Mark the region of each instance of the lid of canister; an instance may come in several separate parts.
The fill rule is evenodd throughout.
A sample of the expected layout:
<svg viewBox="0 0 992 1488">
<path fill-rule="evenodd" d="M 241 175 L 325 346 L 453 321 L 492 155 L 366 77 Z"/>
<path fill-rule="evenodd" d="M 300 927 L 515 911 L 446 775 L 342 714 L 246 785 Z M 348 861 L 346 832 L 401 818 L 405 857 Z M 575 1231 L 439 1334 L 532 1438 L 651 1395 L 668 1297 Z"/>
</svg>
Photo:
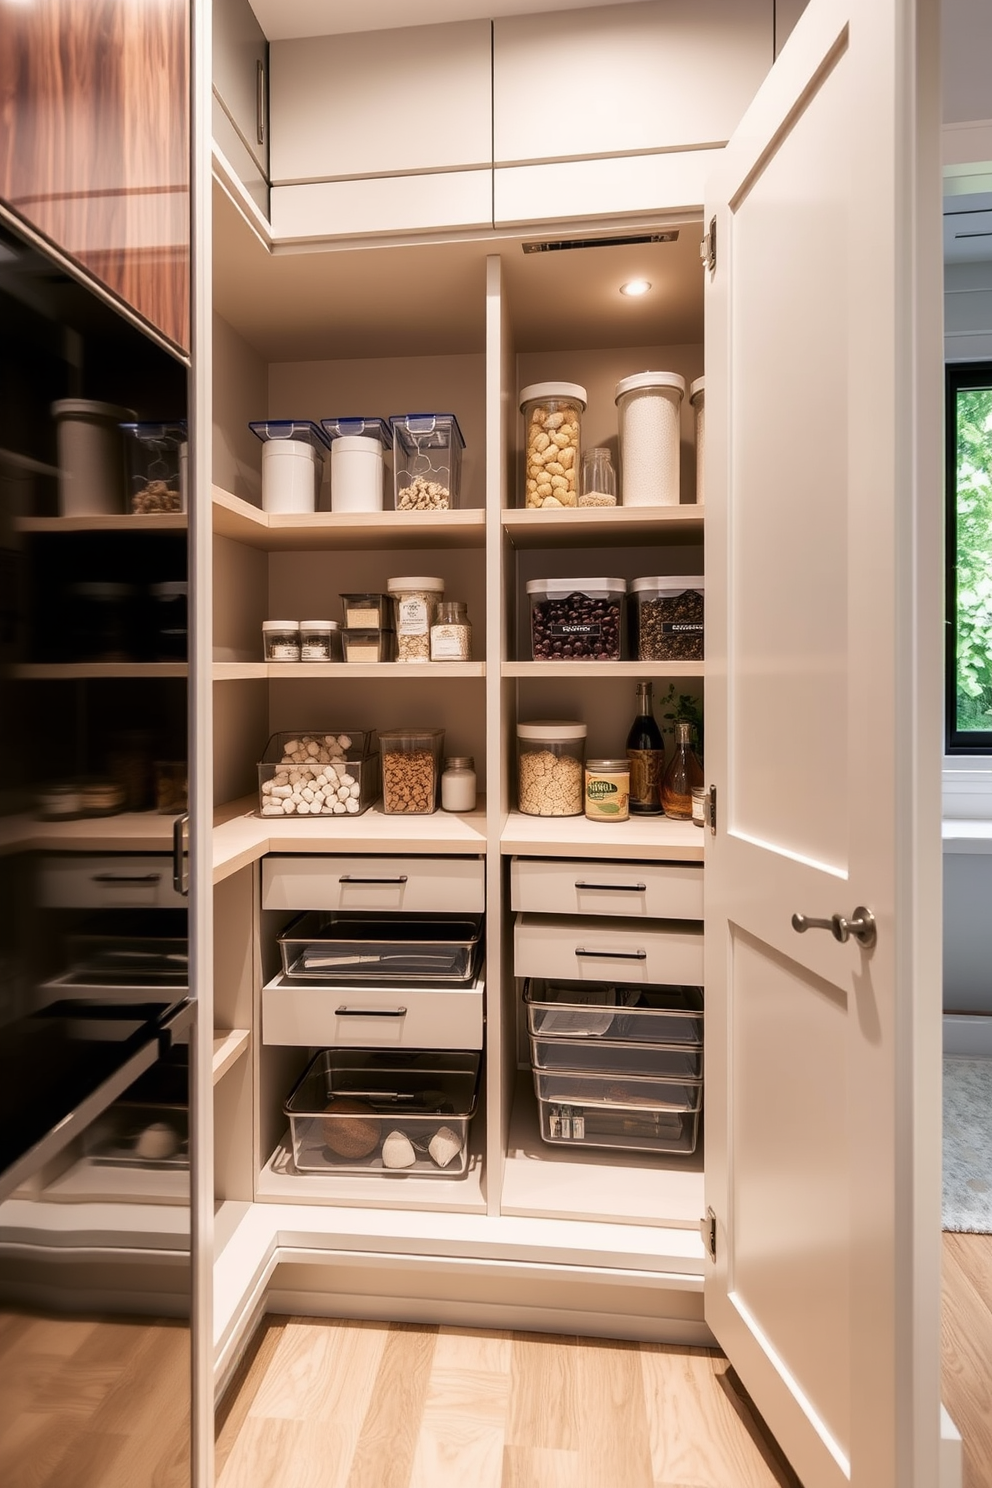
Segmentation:
<svg viewBox="0 0 992 1488">
<path fill-rule="evenodd" d="M 519 739 L 544 741 L 563 740 L 581 740 L 587 736 L 587 727 L 584 723 L 572 721 L 558 721 L 541 720 L 517 724 L 517 735 Z"/>
<path fill-rule="evenodd" d="M 584 411 L 587 403 L 587 389 L 581 385 L 565 382 L 543 382 L 524 387 L 520 391 L 520 404 L 521 412 L 527 402 L 548 399 L 564 399 L 580 402 Z"/>
<path fill-rule="evenodd" d="M 157 598 L 172 598 L 188 595 L 188 581 L 169 581 L 156 584 L 150 586 L 150 593 Z"/>
<path fill-rule="evenodd" d="M 112 404 L 98 401 L 71 398 L 56 401 L 51 406 L 51 413 L 54 418 L 88 418 L 96 420 L 107 420 L 114 423 L 122 423 L 135 420 L 136 416 L 135 411 Z"/>
<path fill-rule="evenodd" d="M 675 595 L 689 591 L 704 591 L 705 579 L 702 575 L 692 576 L 670 575 L 666 576 L 642 577 L 630 581 L 630 593 L 646 591 Z"/>
<path fill-rule="evenodd" d="M 444 589 L 444 579 L 436 577 L 411 576 L 407 577 L 388 578 L 387 583 L 387 590 L 390 594 L 394 594 L 408 591 L 425 591 L 443 593 Z"/>
<path fill-rule="evenodd" d="M 317 631 L 324 631 L 328 632 L 338 630 L 340 626 L 338 621 L 318 619 L 320 620 L 302 620 L 298 622 L 300 630 Z"/>
<path fill-rule="evenodd" d="M 332 451 L 334 443 L 342 438 L 353 438 L 357 437 L 372 438 L 383 447 L 390 448 L 392 441 L 391 431 L 386 420 L 375 416 L 351 416 L 347 417 L 323 418 L 321 424 L 326 436 L 332 443 Z"/>
<path fill-rule="evenodd" d="M 694 402 L 697 397 L 705 394 L 705 376 L 701 376 L 691 382 L 689 391 L 690 403 Z"/>
<path fill-rule="evenodd" d="M 659 371 L 646 371 L 620 380 L 615 387 L 615 402 L 626 394 L 636 391 L 658 388 L 667 388 L 677 390 L 684 397 L 686 387 L 685 378 L 673 372 Z"/>
<path fill-rule="evenodd" d="M 528 594 L 558 594 L 585 593 L 592 590 L 604 590 L 610 594 L 623 594 L 626 590 L 626 581 L 620 578 L 555 578 L 535 579 L 527 582 L 525 587 Z"/>
<path fill-rule="evenodd" d="M 603 759 L 586 759 L 585 766 L 587 771 L 608 773 L 613 772 L 628 772 L 630 767 L 630 762 L 628 757 L 621 758 Z"/>
<path fill-rule="evenodd" d="M 316 453 L 324 454 L 329 445 L 329 441 L 323 430 L 310 420 L 275 419 L 269 420 L 250 421 L 248 426 L 257 437 L 266 443 L 272 441 L 283 443 L 290 442 L 311 444 Z"/>
<path fill-rule="evenodd" d="M 339 457 L 346 453 L 361 453 L 370 454 L 381 460 L 383 453 L 383 443 L 377 438 L 359 435 L 346 435 L 332 438 L 331 447 L 332 468 L 336 463 Z"/>
<path fill-rule="evenodd" d="M 299 629 L 300 622 L 296 620 L 267 620 L 262 623 L 263 632 L 284 631 L 294 631 Z"/>
<path fill-rule="evenodd" d="M 474 757 L 470 756 L 447 756 L 444 761 L 444 765 L 445 769 L 463 769 L 474 770 Z"/>
</svg>

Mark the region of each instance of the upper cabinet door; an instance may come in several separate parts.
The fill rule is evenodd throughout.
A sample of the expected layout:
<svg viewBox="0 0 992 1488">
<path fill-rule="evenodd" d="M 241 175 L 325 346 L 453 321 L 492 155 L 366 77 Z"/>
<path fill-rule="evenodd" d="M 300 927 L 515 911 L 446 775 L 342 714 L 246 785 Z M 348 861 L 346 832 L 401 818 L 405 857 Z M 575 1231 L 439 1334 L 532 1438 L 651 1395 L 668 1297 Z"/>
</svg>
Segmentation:
<svg viewBox="0 0 992 1488">
<path fill-rule="evenodd" d="M 268 177 L 269 162 L 268 97 L 268 44 L 248 0 L 213 0 L 212 10 L 213 32 L 213 93 L 244 148 L 249 152 L 264 178 Z"/>
<path fill-rule="evenodd" d="M 705 216 L 716 265 L 707 276 L 707 774 L 717 787 L 717 834 L 708 839 L 706 868 L 707 1200 L 715 1227 L 715 1262 L 706 1267 L 705 1317 L 806 1488 L 931 1488 L 938 1482 L 940 1134 L 941 391 L 939 126 L 935 3 L 926 0 L 812 0 L 716 168 Z"/>
<path fill-rule="evenodd" d="M 494 21 L 494 147 L 496 164 L 597 156 L 725 143 L 741 117 L 773 61 L 773 5 L 767 0 L 643 0 L 639 3 L 501 18 Z"/>
<path fill-rule="evenodd" d="M 178 347 L 189 350 L 189 21 L 187 0 L 158 0 L 153 4 L 137 4 L 132 0 L 32 0 L 30 4 L 4 5 L 0 54 L 0 197 L 59 248 L 67 252 Z"/>
<path fill-rule="evenodd" d="M 270 158 L 272 185 L 491 166 L 491 29 L 489 21 L 472 21 L 275 42 L 270 47 L 272 132 Z"/>
</svg>

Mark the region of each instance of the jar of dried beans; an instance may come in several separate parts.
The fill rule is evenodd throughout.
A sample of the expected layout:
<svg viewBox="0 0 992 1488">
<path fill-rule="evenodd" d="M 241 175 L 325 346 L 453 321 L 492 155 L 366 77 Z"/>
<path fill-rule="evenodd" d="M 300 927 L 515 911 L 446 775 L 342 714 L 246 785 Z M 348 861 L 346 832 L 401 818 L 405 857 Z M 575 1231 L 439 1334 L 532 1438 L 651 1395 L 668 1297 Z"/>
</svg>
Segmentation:
<svg viewBox="0 0 992 1488">
<path fill-rule="evenodd" d="M 632 632 L 631 653 L 640 661 L 702 660 L 704 655 L 704 580 L 702 576 L 639 577 L 631 582 Z"/>
</svg>

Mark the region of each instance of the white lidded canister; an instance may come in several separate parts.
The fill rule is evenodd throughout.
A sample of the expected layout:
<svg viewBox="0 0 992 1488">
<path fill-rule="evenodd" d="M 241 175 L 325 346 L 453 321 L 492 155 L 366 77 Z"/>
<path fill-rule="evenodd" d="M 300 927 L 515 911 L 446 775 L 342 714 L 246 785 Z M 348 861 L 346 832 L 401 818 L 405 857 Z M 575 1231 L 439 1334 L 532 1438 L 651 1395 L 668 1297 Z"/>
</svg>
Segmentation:
<svg viewBox="0 0 992 1488">
<path fill-rule="evenodd" d="M 696 486 L 696 500 L 698 504 L 705 501 L 705 377 L 699 377 L 690 384 L 690 401 L 695 413 Z"/>
<path fill-rule="evenodd" d="M 288 438 L 275 438 L 264 441 L 262 452 L 262 507 L 268 513 L 306 513 L 315 511 L 320 478 L 322 473 L 322 462 L 315 448 L 309 443 Z"/>
<path fill-rule="evenodd" d="M 333 511 L 352 512 L 373 512 L 382 510 L 384 502 L 384 455 L 380 439 L 361 435 L 344 435 L 333 439 L 331 446 L 331 506 Z"/>
<path fill-rule="evenodd" d="M 125 483 L 124 440 L 120 425 L 136 419 L 133 411 L 107 403 L 81 399 L 63 399 L 52 404 L 51 412 L 57 423 L 60 511 L 63 516 L 122 514 L 125 510 Z"/>
<path fill-rule="evenodd" d="M 676 373 L 648 371 L 623 379 L 615 387 L 615 401 L 618 407 L 621 468 L 621 499 L 624 506 L 678 505 L 680 501 L 680 410 L 685 391 L 685 379 Z"/>
</svg>

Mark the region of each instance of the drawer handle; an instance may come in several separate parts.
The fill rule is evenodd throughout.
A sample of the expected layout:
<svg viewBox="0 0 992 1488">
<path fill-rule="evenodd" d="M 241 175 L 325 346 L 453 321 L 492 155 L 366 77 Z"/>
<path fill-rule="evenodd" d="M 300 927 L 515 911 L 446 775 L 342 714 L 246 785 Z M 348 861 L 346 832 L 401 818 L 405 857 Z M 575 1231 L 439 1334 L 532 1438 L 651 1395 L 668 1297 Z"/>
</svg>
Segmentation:
<svg viewBox="0 0 992 1488">
<path fill-rule="evenodd" d="M 340 884 L 380 885 L 404 884 L 408 882 L 408 876 L 404 874 L 393 877 L 361 877 L 349 875 L 341 875 L 339 879 Z"/>
<path fill-rule="evenodd" d="M 341 1006 L 336 1009 L 337 1016 L 374 1017 L 382 1017 L 397 1018 L 405 1016 L 407 1012 L 407 1007 L 389 1008 L 353 1008 L 345 1006 Z"/>
<path fill-rule="evenodd" d="M 586 957 L 643 960 L 647 959 L 647 954 L 645 950 L 627 951 L 595 950 L 588 950 L 581 948 L 576 948 L 574 953 L 576 957 Z"/>
<path fill-rule="evenodd" d="M 575 889 L 632 892 L 646 892 L 646 884 L 642 883 L 630 884 L 600 884 L 581 881 L 575 881 Z"/>
<path fill-rule="evenodd" d="M 92 875 L 92 882 L 107 884 L 157 884 L 160 880 L 161 876 L 158 872 L 154 873 L 127 875 L 119 874 L 103 873 Z"/>
</svg>

